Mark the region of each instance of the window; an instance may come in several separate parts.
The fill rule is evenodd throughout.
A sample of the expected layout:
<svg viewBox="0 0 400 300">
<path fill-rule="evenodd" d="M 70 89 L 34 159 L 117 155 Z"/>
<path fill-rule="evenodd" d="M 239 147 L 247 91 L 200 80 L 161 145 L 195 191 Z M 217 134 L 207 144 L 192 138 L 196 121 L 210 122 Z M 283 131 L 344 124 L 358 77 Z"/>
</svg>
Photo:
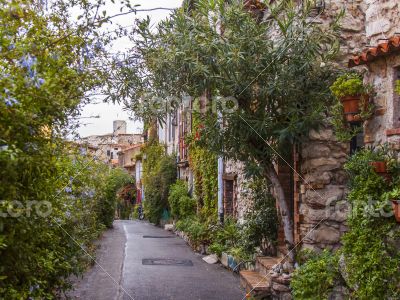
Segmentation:
<svg viewBox="0 0 400 300">
<path fill-rule="evenodd" d="M 359 133 L 356 136 L 351 139 L 350 144 L 350 154 L 353 154 L 358 151 L 364 148 L 364 133 L 363 131 Z"/>
<path fill-rule="evenodd" d="M 224 209 L 224 215 L 227 216 L 234 216 L 234 180 L 224 180 L 224 199 L 223 203 Z"/>
<path fill-rule="evenodd" d="M 109 158 L 113 159 L 113 154 L 115 153 L 111 152 L 111 157 Z"/>
<path fill-rule="evenodd" d="M 110 150 L 107 150 L 107 156 L 110 156 Z"/>
</svg>

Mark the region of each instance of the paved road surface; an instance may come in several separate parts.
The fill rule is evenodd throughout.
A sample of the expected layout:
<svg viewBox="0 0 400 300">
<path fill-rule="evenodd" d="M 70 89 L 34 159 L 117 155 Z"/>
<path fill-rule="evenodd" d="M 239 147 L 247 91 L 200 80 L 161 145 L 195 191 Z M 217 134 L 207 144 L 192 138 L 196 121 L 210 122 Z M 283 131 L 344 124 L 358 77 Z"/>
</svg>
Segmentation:
<svg viewBox="0 0 400 300">
<path fill-rule="evenodd" d="M 102 300 L 171 300 L 213 300 L 239 300 L 244 297 L 244 293 L 239 284 L 239 278 L 219 265 L 209 265 L 202 260 L 202 256 L 193 252 L 182 239 L 164 230 L 145 222 L 135 221 L 116 221 L 112 230 L 106 232 L 101 241 L 101 246 L 98 252 L 97 260 L 101 266 L 96 265 L 80 280 L 75 284 L 75 291 L 71 292 L 70 296 L 75 299 Z M 192 262 L 192 266 L 170 265 L 164 265 L 172 260 L 188 260 Z M 143 265 L 143 259 L 170 259 L 166 261 L 155 261 L 163 265 Z"/>
</svg>

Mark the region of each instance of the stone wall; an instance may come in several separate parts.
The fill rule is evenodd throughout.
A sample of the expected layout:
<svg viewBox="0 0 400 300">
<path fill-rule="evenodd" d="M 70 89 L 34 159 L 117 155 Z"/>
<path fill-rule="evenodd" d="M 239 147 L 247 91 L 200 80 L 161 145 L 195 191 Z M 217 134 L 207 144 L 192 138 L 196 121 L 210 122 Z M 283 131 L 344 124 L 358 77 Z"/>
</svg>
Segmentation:
<svg viewBox="0 0 400 300">
<path fill-rule="evenodd" d="M 244 220 L 245 214 L 251 207 L 252 203 L 251 198 L 250 191 L 248 187 L 248 180 L 245 178 L 244 165 L 242 162 L 238 162 L 230 160 L 226 160 L 224 167 L 224 174 L 230 174 L 235 175 L 235 187 L 236 185 L 235 194 L 235 205 L 236 217 L 241 224 Z"/>
<path fill-rule="evenodd" d="M 302 178 L 299 178 L 298 212 L 297 225 L 299 238 L 302 242 L 303 247 L 317 249 L 334 249 L 340 247 L 340 237 L 346 230 L 346 219 L 348 208 L 346 200 L 346 184 L 347 180 L 343 165 L 349 154 L 349 146 L 336 142 L 332 129 L 327 126 L 317 131 L 311 131 L 308 142 L 302 145 L 299 155 L 299 169 Z M 358 0 L 352 1 L 332 0 L 326 2 L 326 9 L 320 19 L 324 24 L 342 9 L 346 10 L 342 20 L 341 47 L 342 54 L 338 61 L 344 66 L 352 55 L 359 54 L 368 47 L 376 46 L 382 39 L 392 37 L 400 27 L 400 2 L 396 0 Z M 373 85 L 376 94 L 372 99 L 376 106 L 375 115 L 364 124 L 364 143 L 377 145 L 387 142 L 399 145 L 400 139 L 400 97 L 394 93 L 394 82 L 400 74 L 396 67 L 400 66 L 400 55 L 392 55 L 359 68 L 366 70 L 365 82 Z"/>
<path fill-rule="evenodd" d="M 298 181 L 300 185 L 298 203 L 299 222 L 298 227 L 303 246 L 317 250 L 326 248 L 330 249 L 334 249 L 340 246 L 339 240 L 341 235 L 346 229 L 345 223 L 347 212 L 347 205 L 345 199 L 347 176 L 343 169 L 343 165 L 347 158 L 349 151 L 349 146 L 337 142 L 334 136 L 333 130 L 328 127 L 324 127 L 317 131 L 312 130 L 309 135 L 309 140 L 302 145 L 299 155 L 300 164 L 299 164 L 301 176 Z"/>
<path fill-rule="evenodd" d="M 364 126 L 365 138 L 365 142 L 368 144 L 382 144 L 388 142 L 395 144 L 398 144 L 400 140 L 400 133 L 398 129 L 400 126 L 400 111 L 399 96 L 394 92 L 395 81 L 398 77 L 400 73 L 400 69 L 397 68 L 400 66 L 400 55 L 392 55 L 385 58 L 382 58 L 372 63 L 368 67 L 368 72 L 365 77 L 366 82 L 373 85 L 374 90 L 376 94 L 373 98 L 373 101 L 376 106 L 376 109 L 374 117 L 367 121 Z"/>
<path fill-rule="evenodd" d="M 346 219 L 348 211 L 346 196 L 346 185 L 347 179 L 343 166 L 350 151 L 350 146 L 337 142 L 332 128 L 327 122 L 326 126 L 310 132 L 308 141 L 301 145 L 297 156 L 297 170 L 300 175 L 295 177 L 298 191 L 295 195 L 295 242 L 301 242 L 302 248 L 309 248 L 319 251 L 323 249 L 336 249 L 340 247 L 340 237 L 346 230 Z M 340 22 L 341 27 L 340 40 L 340 54 L 337 60 L 339 67 L 345 68 L 350 57 L 358 53 L 365 48 L 367 41 L 365 34 L 365 15 L 366 5 L 364 0 L 349 1 L 345 0 L 331 0 L 325 2 L 325 10 L 317 20 L 322 23 L 321 26 L 328 24 L 344 10 L 344 14 Z"/>
<path fill-rule="evenodd" d="M 397 0 L 364 0 L 366 8 L 365 15 L 365 32 L 370 46 L 374 46 L 378 43 L 380 39 L 387 39 L 393 36 L 400 31 L 399 27 L 400 23 L 400 2 Z"/>
</svg>

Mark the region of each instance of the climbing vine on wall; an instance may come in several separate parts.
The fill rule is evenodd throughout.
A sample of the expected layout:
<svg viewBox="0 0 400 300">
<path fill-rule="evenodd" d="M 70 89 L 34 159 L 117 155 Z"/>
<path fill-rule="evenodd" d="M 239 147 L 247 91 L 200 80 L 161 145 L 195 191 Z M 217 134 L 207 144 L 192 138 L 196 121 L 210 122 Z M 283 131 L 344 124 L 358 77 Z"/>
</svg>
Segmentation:
<svg viewBox="0 0 400 300">
<path fill-rule="evenodd" d="M 167 217 L 168 203 L 168 196 L 170 187 L 176 180 L 176 164 L 175 157 L 173 156 L 166 155 L 164 146 L 160 144 L 156 141 L 152 141 L 143 148 L 144 157 L 143 164 L 143 182 L 145 193 L 145 200 L 143 203 L 146 217 L 153 223 L 158 223 L 162 218 Z"/>
<path fill-rule="evenodd" d="M 217 215 L 217 204 L 218 182 L 218 159 L 216 155 L 208 150 L 205 146 L 201 145 L 197 142 L 201 136 L 203 128 L 201 117 L 198 113 L 193 113 L 192 124 L 193 132 L 187 138 L 189 145 L 189 158 L 194 177 L 194 186 L 195 196 L 198 202 L 198 209 L 201 214 L 209 217 Z M 198 101 L 195 101 L 194 106 L 198 105 Z"/>
<path fill-rule="evenodd" d="M 347 292 L 342 298 L 361 299 L 400 299 L 400 289 L 398 283 L 400 279 L 400 256 L 399 252 L 400 244 L 400 228 L 392 214 L 391 200 L 393 200 L 393 195 L 400 195 L 396 189 L 400 182 L 399 161 L 386 148 L 371 150 L 362 150 L 351 157 L 344 167 L 350 174 L 349 193 L 347 199 L 351 208 L 347 221 L 348 225 L 348 231 L 342 238 L 343 247 L 334 254 L 325 253 L 321 256 L 309 260 L 296 271 L 291 284 L 296 299 L 326 299 L 335 286 L 343 286 Z M 388 167 L 390 176 L 384 177 L 375 172 L 371 163 L 378 161 L 385 161 Z M 329 269 L 324 266 L 329 265 Z"/>
<path fill-rule="evenodd" d="M 388 193 L 399 184 L 399 164 L 386 149 L 379 149 L 374 151 L 366 150 L 359 152 L 351 158 L 345 167 L 350 174 L 350 192 L 347 198 L 353 207 L 352 212 L 348 220 L 349 232 L 343 236 L 343 260 L 348 284 L 356 299 L 399 299 L 400 293 L 398 283 L 400 279 L 400 257 L 398 249 L 400 238 L 400 229 L 392 214 L 392 209 Z M 375 172 L 370 164 L 373 161 L 386 161 L 390 169 L 391 179 L 386 179 Z"/>
</svg>

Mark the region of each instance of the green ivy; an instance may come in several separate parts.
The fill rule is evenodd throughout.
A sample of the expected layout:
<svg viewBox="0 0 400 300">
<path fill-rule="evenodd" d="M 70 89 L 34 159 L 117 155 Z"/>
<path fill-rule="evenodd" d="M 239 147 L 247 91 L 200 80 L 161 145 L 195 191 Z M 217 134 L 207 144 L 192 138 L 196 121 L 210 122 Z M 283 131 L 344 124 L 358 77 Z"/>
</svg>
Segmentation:
<svg viewBox="0 0 400 300">
<path fill-rule="evenodd" d="M 143 162 L 143 181 L 145 198 L 143 203 L 145 215 L 152 223 L 158 224 L 162 218 L 164 213 L 168 208 L 168 196 L 170 187 L 176 180 L 176 160 L 174 156 L 169 156 L 165 154 L 165 147 L 154 141 L 143 148 L 143 152 L 146 156 Z"/>
<path fill-rule="evenodd" d="M 399 227 L 393 216 L 385 216 L 385 214 L 390 213 L 392 208 L 384 194 L 399 184 L 399 164 L 386 148 L 371 150 L 364 150 L 351 157 L 345 167 L 350 174 L 350 192 L 347 198 L 353 207 L 352 211 L 348 220 L 349 231 L 343 237 L 343 249 L 348 277 L 348 282 L 355 298 L 362 299 L 394 299 L 400 297 L 400 291 L 398 285 L 400 278 L 400 256 L 398 250 L 395 246 L 400 240 L 400 234 Z M 391 171 L 392 180 L 386 180 L 374 172 L 370 165 L 371 161 L 387 161 Z"/>
<path fill-rule="evenodd" d="M 201 214 L 210 218 L 217 217 L 217 204 L 218 182 L 218 159 L 215 153 L 207 150 L 206 146 L 198 144 L 196 138 L 202 134 L 201 117 L 199 114 L 193 113 L 192 128 L 194 128 L 194 132 L 187 139 L 189 143 L 189 156 L 190 164 L 194 177 L 194 191 L 197 199 Z M 198 100 L 193 104 L 198 106 Z"/>
</svg>

